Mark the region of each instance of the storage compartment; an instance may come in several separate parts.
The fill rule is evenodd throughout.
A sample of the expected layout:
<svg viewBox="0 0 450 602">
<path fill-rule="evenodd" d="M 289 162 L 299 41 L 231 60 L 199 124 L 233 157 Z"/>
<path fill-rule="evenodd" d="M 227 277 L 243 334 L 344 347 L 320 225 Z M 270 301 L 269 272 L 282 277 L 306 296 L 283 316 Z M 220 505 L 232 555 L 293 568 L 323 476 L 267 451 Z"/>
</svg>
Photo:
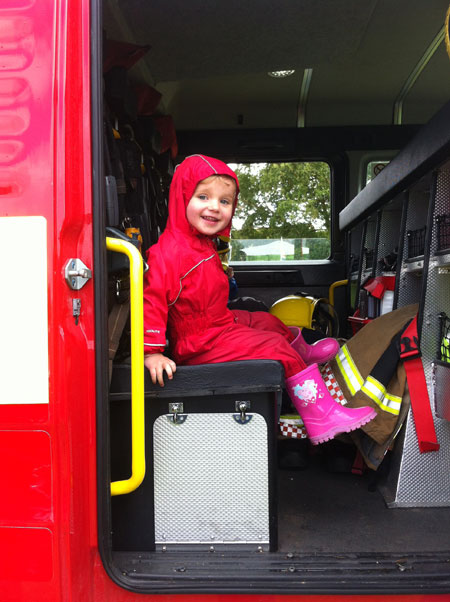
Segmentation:
<svg viewBox="0 0 450 602">
<path fill-rule="evenodd" d="M 178 367 L 175 380 L 167 382 L 164 388 L 152 384 L 147 373 L 145 418 L 146 434 L 146 475 L 140 487 L 130 495 L 112 497 L 113 548 L 117 550 L 162 551 L 186 548 L 208 551 L 237 548 L 253 551 L 273 551 L 277 548 L 275 487 L 277 416 L 283 379 L 282 365 L 273 361 L 249 361 L 223 364 Z M 130 465 L 130 441 L 122 435 L 129 432 L 130 398 L 130 366 L 120 365 L 115 367 L 111 389 L 112 476 L 114 480 L 125 478 Z"/>
<path fill-rule="evenodd" d="M 269 498 L 269 464 L 275 461 L 272 453 L 269 457 L 268 430 L 273 428 L 273 420 L 267 421 L 261 413 L 264 409 L 258 398 L 236 401 L 236 396 L 211 400 L 207 396 L 198 404 L 185 399 L 182 409 L 183 413 L 176 418 L 171 412 L 171 403 L 162 403 L 162 414 L 155 419 L 152 432 L 156 548 L 164 550 L 177 549 L 188 545 L 209 550 L 239 545 L 255 551 L 268 550 L 271 541 L 274 550 L 274 536 L 270 537 Z M 242 404 L 247 408 L 241 412 L 238 406 Z M 203 412 L 194 410 L 203 406 Z"/>
<path fill-rule="evenodd" d="M 436 216 L 437 238 L 437 244 L 436 253 L 441 253 L 450 252 L 450 214 L 445 214 Z"/>
<path fill-rule="evenodd" d="M 424 255 L 425 243 L 426 226 L 413 230 L 409 230 L 407 233 L 407 259 L 411 259 L 420 257 Z"/>
</svg>

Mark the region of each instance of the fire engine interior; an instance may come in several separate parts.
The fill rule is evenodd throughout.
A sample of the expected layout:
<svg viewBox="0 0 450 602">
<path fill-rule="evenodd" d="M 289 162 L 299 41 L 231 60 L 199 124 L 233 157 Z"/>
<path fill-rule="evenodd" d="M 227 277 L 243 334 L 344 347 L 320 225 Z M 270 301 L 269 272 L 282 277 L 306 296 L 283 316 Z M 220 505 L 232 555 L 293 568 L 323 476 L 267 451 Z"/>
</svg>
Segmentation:
<svg viewBox="0 0 450 602">
<path fill-rule="evenodd" d="M 99 400 L 99 539 L 105 566 L 115 581 L 134 591 L 328 593 L 449 591 L 450 571 L 450 362 L 449 357 L 450 303 L 450 60 L 446 48 L 448 0 L 365 0 L 254 0 L 145 2 L 141 0 L 104 0 L 97 27 L 103 44 L 96 50 L 103 67 L 98 69 L 99 157 L 105 184 L 95 213 L 100 242 L 97 260 L 109 276 L 97 285 L 97 313 L 110 316 L 103 354 L 99 359 L 110 394 Z M 421 454 L 408 389 L 386 452 L 374 470 L 348 436 L 314 447 L 306 439 L 282 436 L 276 412 L 283 399 L 282 365 L 270 360 L 178 368 L 175 378 L 162 389 L 143 374 L 138 298 L 142 291 L 142 257 L 164 229 L 169 185 L 177 163 L 195 152 L 216 157 L 230 163 L 325 161 L 330 165 L 331 253 L 329 259 L 300 262 L 239 262 L 233 266 L 240 296 L 256 298 L 267 306 L 300 290 L 311 297 L 330 299 L 331 288 L 341 341 L 348 340 L 374 317 L 363 305 L 367 281 L 389 275 L 393 310 L 419 303 L 418 321 L 423 370 L 438 448 Z M 367 164 L 373 161 L 388 165 L 366 185 Z M 287 77 L 269 77 L 269 72 L 293 72 Z M 130 487 L 129 472 L 142 473 Z M 143 403 L 139 406 L 139 387 L 146 389 Z"/>
</svg>

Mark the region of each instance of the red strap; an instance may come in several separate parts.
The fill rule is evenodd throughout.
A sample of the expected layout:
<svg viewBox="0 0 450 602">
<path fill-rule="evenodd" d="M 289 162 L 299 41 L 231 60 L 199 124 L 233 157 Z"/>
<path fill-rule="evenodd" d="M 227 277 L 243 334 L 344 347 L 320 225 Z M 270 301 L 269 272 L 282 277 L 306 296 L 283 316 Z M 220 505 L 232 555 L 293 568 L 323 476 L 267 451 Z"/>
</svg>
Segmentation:
<svg viewBox="0 0 450 602">
<path fill-rule="evenodd" d="M 437 440 L 428 394 L 422 363 L 420 358 L 416 358 L 404 362 L 410 395 L 419 448 L 420 453 L 439 450 L 440 445 Z"/>
<path fill-rule="evenodd" d="M 439 450 L 440 445 L 437 440 L 426 382 L 418 344 L 417 321 L 416 315 L 402 334 L 400 344 L 400 356 L 404 363 L 410 395 L 420 454 L 421 453 Z"/>
</svg>

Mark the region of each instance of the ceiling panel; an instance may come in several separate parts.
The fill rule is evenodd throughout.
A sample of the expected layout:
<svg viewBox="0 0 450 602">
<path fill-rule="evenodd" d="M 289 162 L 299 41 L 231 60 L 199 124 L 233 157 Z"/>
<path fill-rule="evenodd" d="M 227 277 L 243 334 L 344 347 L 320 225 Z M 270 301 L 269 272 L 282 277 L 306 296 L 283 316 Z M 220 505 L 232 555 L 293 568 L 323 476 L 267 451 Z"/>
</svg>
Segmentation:
<svg viewBox="0 0 450 602">
<path fill-rule="evenodd" d="M 307 67 L 313 70 L 306 110 L 306 125 L 337 125 L 371 123 L 391 123 L 394 102 L 403 85 L 428 46 L 443 24 L 449 0 L 300 0 L 234 0 L 220 1 L 204 0 L 174 1 L 110 0 L 105 2 L 104 24 L 108 37 L 153 46 L 147 56 L 131 71 L 130 76 L 154 84 L 163 94 L 163 108 L 174 116 L 177 128 L 239 127 L 237 115 L 243 115 L 243 125 L 250 127 L 295 127 L 303 70 Z M 404 108 L 404 122 L 423 122 L 450 97 L 450 62 L 442 45 L 407 97 Z M 266 76 L 270 69 L 296 69 L 293 78 L 277 81 Z"/>
</svg>

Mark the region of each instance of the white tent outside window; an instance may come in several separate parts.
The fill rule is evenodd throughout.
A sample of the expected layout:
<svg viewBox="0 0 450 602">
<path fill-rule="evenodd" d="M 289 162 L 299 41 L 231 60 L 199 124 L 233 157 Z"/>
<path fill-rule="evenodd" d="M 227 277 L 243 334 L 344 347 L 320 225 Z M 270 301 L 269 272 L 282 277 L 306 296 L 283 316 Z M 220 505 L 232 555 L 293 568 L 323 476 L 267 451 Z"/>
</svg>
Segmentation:
<svg viewBox="0 0 450 602">
<path fill-rule="evenodd" d="M 263 244 L 253 246 L 249 246 L 243 249 L 243 252 L 248 256 L 260 256 L 273 255 L 278 256 L 282 259 L 288 256 L 294 255 L 295 248 L 293 244 L 282 239 L 280 240 L 276 240 Z M 309 253 L 309 248 L 305 247 L 302 247 L 302 251 L 305 255 Z"/>
</svg>

